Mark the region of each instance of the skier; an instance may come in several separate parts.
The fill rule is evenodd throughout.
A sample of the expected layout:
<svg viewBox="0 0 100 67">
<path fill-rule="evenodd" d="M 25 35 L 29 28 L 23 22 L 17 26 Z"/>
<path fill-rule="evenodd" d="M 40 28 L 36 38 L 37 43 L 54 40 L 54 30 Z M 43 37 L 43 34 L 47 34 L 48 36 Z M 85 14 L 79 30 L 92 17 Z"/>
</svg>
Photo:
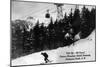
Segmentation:
<svg viewBox="0 0 100 67">
<path fill-rule="evenodd" d="M 44 59 L 45 63 L 49 62 L 48 58 L 48 54 L 45 52 L 40 54 L 44 56 Z"/>
</svg>

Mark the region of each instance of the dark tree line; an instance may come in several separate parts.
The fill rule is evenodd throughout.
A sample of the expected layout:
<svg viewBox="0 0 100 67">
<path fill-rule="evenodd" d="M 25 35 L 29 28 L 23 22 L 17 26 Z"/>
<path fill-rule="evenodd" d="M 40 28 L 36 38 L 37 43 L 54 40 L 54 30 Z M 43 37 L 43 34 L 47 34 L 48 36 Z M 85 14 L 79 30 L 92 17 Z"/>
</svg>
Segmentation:
<svg viewBox="0 0 100 67">
<path fill-rule="evenodd" d="M 81 13 L 80 10 L 76 8 L 74 12 L 75 13 L 71 12 L 73 11 L 71 10 L 69 15 L 68 16 L 65 12 L 64 17 L 64 18 L 58 21 L 57 20 L 53 22 L 52 17 L 50 18 L 50 22 L 47 27 L 46 25 L 45 27 L 44 23 L 39 24 L 39 19 L 37 22 L 34 27 L 32 27 L 28 32 L 27 30 L 29 27 L 29 23 L 24 20 L 19 20 L 13 21 L 11 22 L 12 28 L 11 27 L 12 31 L 12 34 L 11 32 L 12 38 L 12 58 L 14 58 L 31 53 L 38 52 L 38 51 L 54 49 L 60 47 L 67 46 L 71 45 L 74 41 L 74 38 L 77 33 L 81 32 L 80 38 L 84 38 L 88 37 L 95 28 L 96 20 L 96 9 L 94 8 L 91 9 L 91 11 L 87 8 L 84 6 L 82 9 Z M 66 36 L 65 38 L 66 33 L 70 34 L 70 36 L 66 38 Z"/>
</svg>

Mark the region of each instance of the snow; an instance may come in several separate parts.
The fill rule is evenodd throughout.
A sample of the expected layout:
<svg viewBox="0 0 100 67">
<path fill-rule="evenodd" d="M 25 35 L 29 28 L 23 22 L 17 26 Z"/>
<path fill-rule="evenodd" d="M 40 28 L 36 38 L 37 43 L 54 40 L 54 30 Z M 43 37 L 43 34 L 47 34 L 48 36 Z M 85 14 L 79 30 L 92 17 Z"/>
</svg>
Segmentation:
<svg viewBox="0 0 100 67">
<path fill-rule="evenodd" d="M 44 63 L 44 58 L 41 54 L 41 52 L 45 52 L 49 55 L 48 59 L 52 61 L 51 63 L 59 63 L 68 62 L 83 61 L 94 61 L 95 59 L 95 32 L 94 30 L 91 34 L 91 35 L 84 39 L 80 39 L 80 40 L 74 43 L 76 45 L 72 45 L 68 47 L 69 46 L 61 47 L 60 47 L 56 49 L 51 50 L 47 50 L 35 53 L 21 57 L 16 59 L 12 60 L 12 66 L 21 65 L 31 65 Z M 69 53 L 70 52 L 79 52 L 84 53 L 88 55 L 89 55 L 91 56 L 86 56 L 86 59 L 83 59 L 79 60 L 81 59 L 73 60 L 68 60 L 67 53 Z M 69 58 L 73 58 L 71 57 L 69 57 Z M 61 57 L 62 56 L 64 57 Z"/>
</svg>

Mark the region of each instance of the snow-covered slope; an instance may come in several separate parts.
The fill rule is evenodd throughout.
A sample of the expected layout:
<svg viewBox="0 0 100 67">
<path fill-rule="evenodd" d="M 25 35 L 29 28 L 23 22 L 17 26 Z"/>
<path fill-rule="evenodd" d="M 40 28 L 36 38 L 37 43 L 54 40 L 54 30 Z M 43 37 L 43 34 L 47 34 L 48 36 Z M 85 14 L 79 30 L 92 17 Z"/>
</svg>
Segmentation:
<svg viewBox="0 0 100 67">
<path fill-rule="evenodd" d="M 53 61 L 50 63 L 58 63 L 67 62 L 82 61 L 91 61 L 95 60 L 95 32 L 94 30 L 91 34 L 91 35 L 84 39 L 78 40 L 80 41 L 75 42 L 75 45 L 72 45 L 68 47 L 69 46 L 63 47 L 62 47 L 52 50 L 43 51 L 35 53 L 25 56 L 12 60 L 12 66 L 21 65 L 31 65 L 44 63 L 44 58 L 41 54 L 41 52 L 46 52 L 49 56 L 49 58 L 48 59 Z M 73 55 L 71 54 L 67 54 L 70 53 L 73 52 L 80 52 L 79 55 L 81 52 L 81 56 L 83 52 L 85 55 L 89 55 L 90 56 L 86 56 L 85 59 L 84 59 L 79 60 L 81 59 L 74 60 L 67 60 L 70 58 L 74 58 L 75 59 L 75 57 L 69 57 L 68 59 L 67 55 Z"/>
</svg>

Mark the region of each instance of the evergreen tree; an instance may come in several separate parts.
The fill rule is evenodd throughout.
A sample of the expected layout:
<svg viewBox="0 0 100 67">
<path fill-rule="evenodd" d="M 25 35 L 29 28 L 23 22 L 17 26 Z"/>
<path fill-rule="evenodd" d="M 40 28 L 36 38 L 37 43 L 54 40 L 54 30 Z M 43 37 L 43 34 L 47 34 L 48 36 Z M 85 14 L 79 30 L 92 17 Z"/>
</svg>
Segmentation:
<svg viewBox="0 0 100 67">
<path fill-rule="evenodd" d="M 72 25 L 73 16 L 72 9 L 71 7 L 71 11 L 68 17 L 68 22 Z"/>
<path fill-rule="evenodd" d="M 40 47 L 41 48 L 39 43 L 40 41 L 39 37 L 40 33 L 39 24 L 39 19 L 34 27 L 34 42 L 35 40 L 34 45 L 34 49 L 37 51 L 39 51 Z"/>
<path fill-rule="evenodd" d="M 79 20 L 81 20 L 80 15 L 80 11 L 77 7 L 74 12 L 72 24 L 74 30 L 74 34 L 77 34 L 80 30 L 81 21 Z"/>
<path fill-rule="evenodd" d="M 91 18 L 90 20 L 91 14 L 89 10 L 87 10 L 89 9 L 84 6 L 82 10 L 81 25 L 81 33 L 82 31 L 81 37 L 84 38 L 85 38 L 91 33 L 90 30 L 91 26 L 90 28 L 91 22 Z"/>
<path fill-rule="evenodd" d="M 97 9 L 93 8 L 92 7 L 91 11 L 90 15 L 91 13 L 90 18 L 90 22 L 91 22 L 90 26 L 91 28 L 90 29 L 91 31 L 95 29 L 96 25 L 96 10 Z"/>
</svg>

